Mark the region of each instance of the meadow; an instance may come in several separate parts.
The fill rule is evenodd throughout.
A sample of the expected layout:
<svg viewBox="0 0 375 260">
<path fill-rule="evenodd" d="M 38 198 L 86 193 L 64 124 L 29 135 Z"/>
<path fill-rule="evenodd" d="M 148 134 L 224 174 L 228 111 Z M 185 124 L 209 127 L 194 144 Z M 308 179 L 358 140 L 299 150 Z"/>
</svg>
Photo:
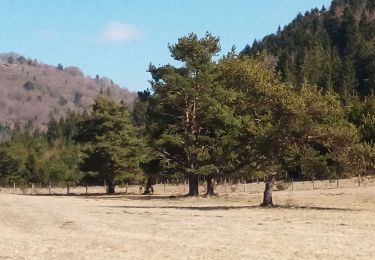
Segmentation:
<svg viewBox="0 0 375 260">
<path fill-rule="evenodd" d="M 13 194 L 13 188 L 2 188 L 0 195 L 0 259 L 266 259 L 373 259 L 375 252 L 373 245 L 375 237 L 375 183 L 368 180 L 359 187 L 356 179 L 339 181 L 339 189 L 336 182 L 316 181 L 313 190 L 312 182 L 295 182 L 286 189 L 274 192 L 274 201 L 277 206 L 273 208 L 263 208 L 259 206 L 262 198 L 263 183 L 227 185 L 226 192 L 223 184 L 216 187 L 217 197 L 184 197 L 184 185 L 156 185 L 154 196 L 139 195 L 139 186 L 128 186 L 128 192 L 124 194 L 125 187 L 116 189 L 121 193 L 114 195 L 104 195 L 104 187 L 89 187 L 89 195 L 85 196 L 85 187 L 71 187 L 72 196 L 64 196 L 65 188 L 52 188 L 54 195 L 47 195 L 49 189 L 35 188 L 33 195 L 16 190 L 17 194 Z"/>
</svg>

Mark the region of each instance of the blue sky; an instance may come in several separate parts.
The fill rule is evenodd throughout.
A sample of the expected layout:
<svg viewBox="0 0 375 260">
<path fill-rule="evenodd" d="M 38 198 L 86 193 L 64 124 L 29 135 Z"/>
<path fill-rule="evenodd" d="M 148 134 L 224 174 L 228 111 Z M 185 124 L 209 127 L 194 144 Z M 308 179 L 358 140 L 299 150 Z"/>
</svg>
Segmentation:
<svg viewBox="0 0 375 260">
<path fill-rule="evenodd" d="M 298 12 L 302 13 L 314 7 L 329 6 L 331 0 L 174 0 L 49 0 L 0 0 L 0 53 L 13 51 L 48 64 L 56 65 L 61 62 L 64 66 L 78 66 L 89 76 L 100 75 L 110 77 L 117 83 L 133 91 L 147 89 L 150 76 L 146 71 L 150 62 L 156 65 L 163 65 L 172 61 L 167 48 L 168 43 L 175 43 L 178 38 L 192 32 L 202 35 L 207 31 L 220 38 L 223 53 L 228 52 L 233 44 L 240 50 L 247 44 L 277 30 L 278 25 L 284 26 L 292 20 Z"/>
</svg>

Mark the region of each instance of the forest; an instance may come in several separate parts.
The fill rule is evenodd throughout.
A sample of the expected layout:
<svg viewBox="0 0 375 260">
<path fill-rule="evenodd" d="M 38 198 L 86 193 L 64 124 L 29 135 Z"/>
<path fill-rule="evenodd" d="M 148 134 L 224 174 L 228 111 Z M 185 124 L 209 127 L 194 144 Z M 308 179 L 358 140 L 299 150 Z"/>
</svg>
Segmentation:
<svg viewBox="0 0 375 260">
<path fill-rule="evenodd" d="M 107 194 L 116 193 L 115 186 L 125 182 L 141 184 L 145 186 L 144 194 L 149 194 L 152 186 L 158 181 L 165 180 L 188 179 L 188 196 L 198 196 L 198 179 L 206 181 L 207 195 L 215 195 L 215 183 L 225 178 L 254 180 L 259 179 L 264 180 L 265 188 L 262 206 L 273 206 L 272 192 L 275 181 L 288 180 L 292 178 L 301 180 L 328 179 L 373 175 L 375 171 L 375 45 L 375 3 L 371 0 L 334 0 L 329 10 L 324 7 L 300 14 L 288 25 L 263 39 L 255 41 L 238 52 L 234 48 L 224 55 L 219 57 L 221 50 L 219 38 L 209 33 L 199 37 L 195 32 L 179 38 L 176 43 L 168 46 L 172 58 L 180 62 L 181 66 L 166 65 L 158 66 L 151 64 L 148 69 L 152 77 L 149 89 L 139 92 L 136 100 L 132 106 L 117 102 L 105 95 L 99 96 L 89 112 L 80 113 L 70 112 L 63 118 L 57 119 L 51 115 L 47 131 L 17 126 L 11 129 L 5 125 L 0 128 L 0 181 L 2 185 L 28 185 L 34 183 L 61 185 L 107 184 Z"/>
</svg>

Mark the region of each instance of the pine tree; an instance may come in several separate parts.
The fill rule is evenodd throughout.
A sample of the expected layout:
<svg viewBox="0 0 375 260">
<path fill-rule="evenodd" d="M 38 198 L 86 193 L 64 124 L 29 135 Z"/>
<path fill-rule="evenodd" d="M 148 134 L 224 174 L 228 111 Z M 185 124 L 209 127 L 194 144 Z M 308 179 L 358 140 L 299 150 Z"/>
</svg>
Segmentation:
<svg viewBox="0 0 375 260">
<path fill-rule="evenodd" d="M 189 179 L 189 195 L 193 196 L 198 195 L 198 174 L 209 175 L 217 170 L 212 161 L 212 146 L 215 140 L 213 130 L 209 124 L 212 116 L 209 112 L 211 97 L 215 94 L 213 82 L 214 74 L 214 63 L 212 59 L 220 50 L 219 39 L 207 33 L 204 37 L 199 39 L 197 35 L 193 34 L 180 38 L 176 44 L 168 46 L 171 54 L 174 59 L 183 63 L 182 67 L 178 68 L 168 65 L 157 68 L 151 65 L 149 69 L 153 77 L 152 86 L 154 94 L 150 102 L 150 116 L 151 120 L 150 125 L 151 135 L 158 140 L 156 149 L 163 158 L 166 167 L 173 168 L 175 172 L 179 172 Z"/>
<path fill-rule="evenodd" d="M 235 95 L 231 97 L 230 113 L 232 122 L 237 122 L 230 127 L 231 131 L 238 129 L 238 136 L 232 135 L 239 145 L 236 148 L 238 165 L 250 169 L 252 174 L 261 174 L 268 179 L 264 195 L 263 205 L 267 206 L 272 205 L 272 188 L 276 175 L 286 170 L 289 165 L 301 165 L 305 174 L 309 174 L 318 165 L 326 169 L 326 176 L 331 175 L 337 176 L 343 174 L 342 169 L 348 167 L 347 163 L 350 149 L 358 140 L 358 134 L 356 128 L 346 120 L 346 114 L 336 96 L 330 92 L 323 93 L 315 87 L 305 83 L 296 88 L 282 82 L 258 60 L 247 58 L 235 59 L 225 59 L 220 62 L 220 70 L 223 74 L 221 83 L 228 89 L 236 90 Z"/>
<path fill-rule="evenodd" d="M 127 174 L 136 174 L 139 170 L 139 162 L 142 158 L 142 143 L 140 138 L 138 129 L 132 124 L 129 111 L 123 106 L 118 104 L 102 96 L 95 101 L 92 114 L 87 118 L 81 121 L 78 125 L 78 132 L 74 139 L 83 145 L 82 151 L 85 155 L 81 167 L 83 171 L 97 172 L 107 183 L 107 193 L 113 194 L 115 191 L 116 180 Z"/>
</svg>

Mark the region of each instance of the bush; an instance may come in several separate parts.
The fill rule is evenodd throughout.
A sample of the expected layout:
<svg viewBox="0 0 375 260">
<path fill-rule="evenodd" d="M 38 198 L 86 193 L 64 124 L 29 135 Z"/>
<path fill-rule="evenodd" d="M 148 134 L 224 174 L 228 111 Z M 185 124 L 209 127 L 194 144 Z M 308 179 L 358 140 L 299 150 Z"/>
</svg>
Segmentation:
<svg viewBox="0 0 375 260">
<path fill-rule="evenodd" d="M 23 86 L 24 89 L 28 91 L 31 91 L 35 89 L 36 87 L 34 83 L 30 81 L 27 81 Z"/>
<path fill-rule="evenodd" d="M 282 181 L 281 182 L 277 182 L 276 185 L 277 190 L 279 190 L 279 191 L 288 189 L 290 185 L 290 182 L 286 182 Z"/>
</svg>

